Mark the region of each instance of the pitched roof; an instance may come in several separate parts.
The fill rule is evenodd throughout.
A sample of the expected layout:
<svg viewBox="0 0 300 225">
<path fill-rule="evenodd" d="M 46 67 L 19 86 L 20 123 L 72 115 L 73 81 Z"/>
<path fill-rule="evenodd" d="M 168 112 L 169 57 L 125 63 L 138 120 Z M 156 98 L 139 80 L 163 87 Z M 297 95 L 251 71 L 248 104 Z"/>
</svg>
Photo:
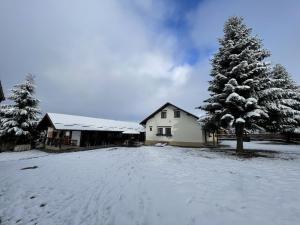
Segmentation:
<svg viewBox="0 0 300 225">
<path fill-rule="evenodd" d="M 137 133 L 144 132 L 144 128 L 139 124 L 135 122 L 120 121 L 114 120 L 105 119 L 89 117 L 80 116 L 63 114 L 53 113 L 47 113 L 44 117 L 40 122 L 41 124 L 44 119 L 48 117 L 55 129 L 60 130 L 73 130 L 96 131 L 113 131 L 129 133 Z"/>
<path fill-rule="evenodd" d="M 197 119 L 199 119 L 199 117 L 182 109 L 176 106 L 175 105 L 168 102 L 167 102 L 155 111 L 142 121 L 139 123 L 143 125 L 147 123 L 146 122 L 160 111 L 166 107 L 169 106 L 173 106 L 175 108 L 184 112 L 188 115 L 193 117 Z"/>
<path fill-rule="evenodd" d="M 2 88 L 1 81 L 0 82 L 0 102 L 4 100 L 5 100 L 5 98 L 4 93 Z"/>
</svg>

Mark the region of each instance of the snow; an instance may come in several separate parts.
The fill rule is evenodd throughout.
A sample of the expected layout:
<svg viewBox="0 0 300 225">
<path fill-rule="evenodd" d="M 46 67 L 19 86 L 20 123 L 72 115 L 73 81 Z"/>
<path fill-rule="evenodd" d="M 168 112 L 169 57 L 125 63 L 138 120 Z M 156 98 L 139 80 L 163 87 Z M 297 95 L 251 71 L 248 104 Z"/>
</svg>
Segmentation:
<svg viewBox="0 0 300 225">
<path fill-rule="evenodd" d="M 159 224 L 163 225 L 186 224 L 226 225 L 239 224 L 273 225 L 286 224 L 293 225 L 299 224 L 300 216 L 300 159 L 289 160 L 260 158 L 242 159 L 220 153 L 209 152 L 202 149 L 167 147 L 113 148 L 71 153 L 49 154 L 37 151 L 14 153 L 0 153 L 0 168 L 1 190 L 0 206 L 1 224 L 79 225 L 118 224 L 126 225 L 139 224 Z M 272 148 L 279 147 L 268 144 Z M 26 167 L 32 169 L 20 170 Z"/>
<path fill-rule="evenodd" d="M 237 103 L 235 102 L 239 103 L 243 103 L 245 102 L 245 98 L 234 92 L 232 93 L 227 97 L 226 102 L 227 103 Z"/>
<path fill-rule="evenodd" d="M 250 97 L 251 98 L 247 98 L 246 101 L 245 107 L 246 109 L 249 108 L 253 107 L 257 105 L 257 99 Z"/>
<path fill-rule="evenodd" d="M 238 118 L 238 120 L 237 118 L 235 122 L 238 123 L 245 123 L 245 120 L 242 118 Z"/>
<path fill-rule="evenodd" d="M 126 134 L 140 134 L 140 132 L 139 131 L 131 130 L 126 130 L 121 133 Z"/>
<path fill-rule="evenodd" d="M 247 113 L 245 117 L 250 118 L 256 117 L 260 117 L 262 115 L 255 110 L 253 111 L 251 111 Z"/>
<path fill-rule="evenodd" d="M 39 157 L 41 157 L 49 155 L 49 153 L 41 152 L 43 151 L 33 150 L 29 150 L 31 151 L 13 152 L 4 152 L 0 153 L 0 162 L 6 161 L 23 160 Z"/>
<path fill-rule="evenodd" d="M 271 141 L 253 141 L 249 142 L 244 142 L 244 148 L 247 149 L 262 150 L 266 150 L 277 151 L 281 153 L 296 153 L 300 154 L 300 145 L 295 144 L 275 143 Z M 236 146 L 236 141 L 229 140 L 225 140 L 221 142 L 221 144 L 229 146 L 232 148 L 235 148 Z"/>
<path fill-rule="evenodd" d="M 158 147 L 164 147 L 168 145 L 167 143 L 156 143 L 155 146 Z"/>
<path fill-rule="evenodd" d="M 216 79 L 221 80 L 226 80 L 229 79 L 225 76 L 221 74 L 217 74 L 216 77 Z"/>
<path fill-rule="evenodd" d="M 231 93 L 235 90 L 235 87 L 231 84 L 227 84 L 229 83 L 225 84 L 225 86 L 223 90 L 223 91 Z"/>
<path fill-rule="evenodd" d="M 81 130 L 104 131 L 122 131 L 120 132 L 126 131 L 128 134 L 131 130 L 131 133 L 135 133 L 144 132 L 144 127 L 139 124 L 140 123 L 113 120 L 96 118 L 80 116 L 71 115 L 54 113 L 47 113 L 52 122 L 55 127 L 55 129 L 62 130 L 60 129 L 67 130 Z"/>
<path fill-rule="evenodd" d="M 251 89 L 251 87 L 247 85 L 240 85 L 235 88 L 238 89 L 240 91 L 246 91 Z"/>
<path fill-rule="evenodd" d="M 230 114 L 226 114 L 222 116 L 221 119 L 222 120 L 229 120 L 229 121 L 234 119 L 234 117 Z"/>
</svg>

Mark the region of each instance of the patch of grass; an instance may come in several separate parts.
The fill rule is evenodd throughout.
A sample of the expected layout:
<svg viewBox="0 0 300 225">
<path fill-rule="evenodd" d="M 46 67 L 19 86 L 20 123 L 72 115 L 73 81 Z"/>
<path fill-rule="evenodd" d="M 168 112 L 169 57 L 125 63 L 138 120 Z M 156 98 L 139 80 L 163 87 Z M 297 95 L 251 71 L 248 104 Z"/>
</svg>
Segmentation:
<svg viewBox="0 0 300 225">
<path fill-rule="evenodd" d="M 221 149 L 223 148 L 216 148 L 212 149 L 209 149 L 209 151 L 214 152 L 218 152 L 223 153 L 227 155 L 234 156 L 238 156 L 236 157 L 247 159 L 261 157 L 265 158 L 269 158 L 273 159 L 276 158 L 280 158 L 279 156 L 279 152 L 270 150 L 249 149 L 245 149 L 244 152 L 238 153 L 235 149 L 227 148 Z"/>
</svg>

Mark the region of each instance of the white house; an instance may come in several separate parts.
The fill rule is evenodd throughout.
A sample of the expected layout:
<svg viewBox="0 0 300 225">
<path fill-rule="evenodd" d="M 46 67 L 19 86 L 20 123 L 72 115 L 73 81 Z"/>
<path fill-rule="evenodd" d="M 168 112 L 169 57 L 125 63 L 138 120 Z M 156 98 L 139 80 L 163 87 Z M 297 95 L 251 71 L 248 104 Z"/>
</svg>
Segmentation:
<svg viewBox="0 0 300 225">
<path fill-rule="evenodd" d="M 196 116 L 170 103 L 166 103 L 142 121 L 143 122 L 139 123 L 145 127 L 146 137 L 145 144 L 151 145 L 158 143 L 167 143 L 171 145 L 191 147 L 200 147 L 212 142 L 214 138 L 204 130 L 199 122 L 199 118 Z"/>
</svg>

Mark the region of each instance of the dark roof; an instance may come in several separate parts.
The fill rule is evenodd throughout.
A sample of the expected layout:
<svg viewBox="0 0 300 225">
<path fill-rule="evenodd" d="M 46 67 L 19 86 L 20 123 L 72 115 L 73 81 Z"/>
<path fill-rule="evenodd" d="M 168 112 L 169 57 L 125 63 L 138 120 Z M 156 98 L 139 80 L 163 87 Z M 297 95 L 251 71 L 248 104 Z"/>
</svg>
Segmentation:
<svg viewBox="0 0 300 225">
<path fill-rule="evenodd" d="M 139 123 L 143 125 L 147 123 L 146 122 L 156 114 L 163 109 L 168 106 L 173 106 L 175 108 L 184 112 L 188 115 L 193 117 L 197 119 L 199 119 L 199 117 L 182 109 L 168 102 L 166 103 L 159 108 L 146 118 L 142 121 Z"/>
<path fill-rule="evenodd" d="M 54 128 L 55 128 L 55 127 L 48 114 L 47 112 L 44 117 L 40 120 L 37 126 L 37 130 L 45 130 L 50 126 Z"/>
<path fill-rule="evenodd" d="M 0 82 L 0 102 L 4 100 L 5 100 L 5 98 L 4 93 L 2 88 L 1 81 Z"/>
</svg>

